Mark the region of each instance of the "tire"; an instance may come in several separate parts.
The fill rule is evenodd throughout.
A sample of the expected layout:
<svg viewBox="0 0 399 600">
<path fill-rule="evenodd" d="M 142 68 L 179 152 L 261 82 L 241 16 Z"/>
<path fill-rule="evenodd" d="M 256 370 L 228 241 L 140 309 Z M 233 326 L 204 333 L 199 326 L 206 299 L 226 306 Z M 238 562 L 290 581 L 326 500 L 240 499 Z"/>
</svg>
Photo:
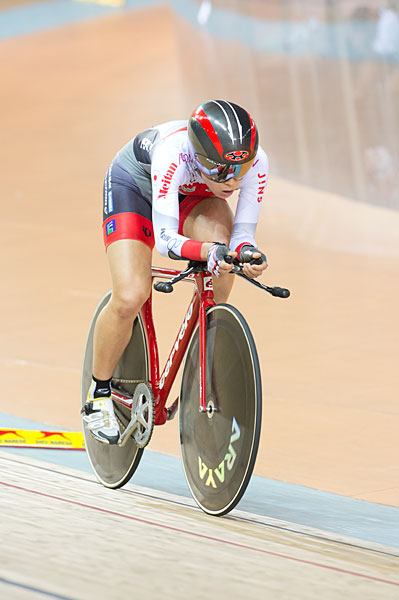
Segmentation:
<svg viewBox="0 0 399 600">
<path fill-rule="evenodd" d="M 128 482 L 137 468 L 143 453 L 144 448 L 138 448 L 132 437 L 129 438 L 124 446 L 103 444 L 92 437 L 83 420 L 82 419 L 83 432 L 87 454 L 92 468 L 98 480 L 105 486 L 111 488 L 119 488 Z M 135 321 L 131 339 L 115 370 L 114 377 L 119 379 L 148 382 L 148 356 L 144 329 L 139 315 Z M 100 302 L 93 316 L 89 331 L 84 354 L 81 385 L 81 407 L 86 403 L 88 391 L 92 380 L 93 348 L 93 339 L 95 324 L 101 311 L 108 302 L 111 295 L 110 290 Z M 130 409 L 114 402 L 115 413 L 119 422 L 122 434 L 130 420 L 131 414 Z M 123 383 L 123 387 L 133 395 L 137 383 Z"/>
<path fill-rule="evenodd" d="M 242 497 L 250 480 L 256 459 L 260 435 L 262 400 L 260 371 L 258 357 L 252 335 L 246 322 L 238 310 L 228 304 L 219 304 L 207 310 L 206 321 L 206 405 L 212 412 L 200 412 L 199 379 L 199 327 L 195 330 L 187 351 L 182 379 L 179 412 L 180 444 L 183 464 L 188 485 L 195 501 L 208 514 L 220 516 L 227 513 L 235 507 Z"/>
</svg>

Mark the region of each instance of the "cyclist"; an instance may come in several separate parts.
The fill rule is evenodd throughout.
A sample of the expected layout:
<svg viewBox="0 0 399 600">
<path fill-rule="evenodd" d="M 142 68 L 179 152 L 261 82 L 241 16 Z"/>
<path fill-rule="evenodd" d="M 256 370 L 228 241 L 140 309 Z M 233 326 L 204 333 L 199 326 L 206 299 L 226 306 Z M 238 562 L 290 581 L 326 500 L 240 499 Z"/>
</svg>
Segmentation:
<svg viewBox="0 0 399 600">
<path fill-rule="evenodd" d="M 82 414 L 92 435 L 103 443 L 114 444 L 120 440 L 119 426 L 114 413 L 111 395 L 111 378 L 118 362 L 130 339 L 134 320 L 151 291 L 151 261 L 154 244 L 161 255 L 206 261 L 213 278 L 215 302 L 227 302 L 234 277 L 226 277 L 233 266 L 224 260 L 228 256 L 239 259 L 248 278 L 258 277 L 267 266 L 266 256 L 257 250 L 254 236 L 264 192 L 268 178 L 268 158 L 258 143 L 258 129 L 247 111 L 232 102 L 219 100 L 206 102 L 195 109 L 188 121 L 174 121 L 150 128 L 129 141 L 116 155 L 107 172 L 104 183 L 103 208 L 103 233 L 112 280 L 112 296 L 98 318 L 94 334 L 93 379 Z M 239 194 L 235 217 L 226 200 L 238 189 Z M 261 264 L 251 264 L 253 258 L 261 258 Z"/>
</svg>

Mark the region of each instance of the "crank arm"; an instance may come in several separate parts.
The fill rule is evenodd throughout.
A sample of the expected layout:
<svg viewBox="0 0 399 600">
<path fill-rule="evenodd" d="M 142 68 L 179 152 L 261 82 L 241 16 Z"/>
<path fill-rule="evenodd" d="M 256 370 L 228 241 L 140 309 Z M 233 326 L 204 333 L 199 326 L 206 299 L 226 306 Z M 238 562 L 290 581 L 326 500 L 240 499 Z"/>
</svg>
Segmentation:
<svg viewBox="0 0 399 600">
<path fill-rule="evenodd" d="M 132 433 L 134 432 L 138 425 L 138 420 L 136 415 L 133 415 L 132 418 L 129 423 L 125 430 L 121 436 L 121 438 L 118 444 L 122 448 L 127 442 Z"/>
</svg>

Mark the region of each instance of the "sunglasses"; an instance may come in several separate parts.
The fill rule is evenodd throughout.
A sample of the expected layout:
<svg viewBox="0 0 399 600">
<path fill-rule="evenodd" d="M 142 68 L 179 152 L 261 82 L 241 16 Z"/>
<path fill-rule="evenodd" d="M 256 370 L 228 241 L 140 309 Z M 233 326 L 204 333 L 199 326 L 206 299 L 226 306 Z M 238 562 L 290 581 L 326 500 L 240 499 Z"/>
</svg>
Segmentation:
<svg viewBox="0 0 399 600">
<path fill-rule="evenodd" d="M 205 160 L 211 168 L 207 168 L 202 164 L 197 155 L 195 155 L 197 168 L 208 178 L 219 183 L 224 182 L 232 178 L 242 178 L 249 170 L 253 163 L 254 159 L 238 165 L 232 165 L 215 163 L 207 158 Z"/>
</svg>

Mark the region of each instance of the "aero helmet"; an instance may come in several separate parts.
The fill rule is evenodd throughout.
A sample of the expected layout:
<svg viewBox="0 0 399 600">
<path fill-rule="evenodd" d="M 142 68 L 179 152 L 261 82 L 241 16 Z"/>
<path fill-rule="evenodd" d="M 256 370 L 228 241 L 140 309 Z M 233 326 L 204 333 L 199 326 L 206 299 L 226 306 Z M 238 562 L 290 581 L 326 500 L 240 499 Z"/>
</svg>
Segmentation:
<svg viewBox="0 0 399 600">
<path fill-rule="evenodd" d="M 258 147 L 258 133 L 256 125 L 248 112 L 236 104 L 222 100 L 212 100 L 204 103 L 194 110 L 188 122 L 188 135 L 194 150 L 197 168 L 209 178 L 218 182 L 222 182 L 234 177 L 242 177 L 249 170 L 256 155 Z"/>
</svg>

